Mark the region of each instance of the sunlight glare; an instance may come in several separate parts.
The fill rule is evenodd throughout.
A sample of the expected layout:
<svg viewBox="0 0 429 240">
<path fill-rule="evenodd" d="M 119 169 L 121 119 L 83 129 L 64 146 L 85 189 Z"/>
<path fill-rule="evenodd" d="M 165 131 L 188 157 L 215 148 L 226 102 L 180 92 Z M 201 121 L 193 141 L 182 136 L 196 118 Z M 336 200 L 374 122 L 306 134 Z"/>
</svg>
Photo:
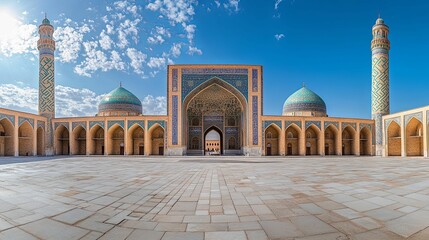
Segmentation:
<svg viewBox="0 0 429 240">
<path fill-rule="evenodd" d="M 18 27 L 19 29 L 19 21 L 15 18 L 11 12 L 6 9 L 0 9 L 0 41 L 5 40 L 12 40 L 16 38 Z"/>
</svg>

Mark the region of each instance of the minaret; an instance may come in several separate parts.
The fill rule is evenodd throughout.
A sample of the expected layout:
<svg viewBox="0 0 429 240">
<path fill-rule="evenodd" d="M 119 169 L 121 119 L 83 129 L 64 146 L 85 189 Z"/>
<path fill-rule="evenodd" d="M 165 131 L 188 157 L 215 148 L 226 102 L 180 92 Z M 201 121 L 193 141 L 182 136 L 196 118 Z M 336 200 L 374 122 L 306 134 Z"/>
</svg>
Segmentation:
<svg viewBox="0 0 429 240">
<path fill-rule="evenodd" d="M 39 52 L 39 115 L 43 116 L 47 118 L 47 123 L 45 133 L 45 151 L 46 155 L 54 155 L 53 142 L 53 131 L 52 120 L 55 116 L 55 89 L 54 66 L 54 60 L 55 42 L 53 39 L 53 35 L 54 29 L 45 15 L 41 25 L 39 27 L 39 33 L 40 37 L 37 43 Z"/>
<path fill-rule="evenodd" d="M 372 119 L 375 120 L 375 137 L 376 143 L 375 155 L 381 156 L 383 152 L 383 141 L 382 116 L 390 113 L 389 88 L 389 59 L 390 41 L 388 40 L 389 28 L 384 22 L 384 20 L 379 17 L 372 29 L 373 39 L 371 43 L 372 57 L 372 98 L 371 102 L 372 106 Z"/>
</svg>

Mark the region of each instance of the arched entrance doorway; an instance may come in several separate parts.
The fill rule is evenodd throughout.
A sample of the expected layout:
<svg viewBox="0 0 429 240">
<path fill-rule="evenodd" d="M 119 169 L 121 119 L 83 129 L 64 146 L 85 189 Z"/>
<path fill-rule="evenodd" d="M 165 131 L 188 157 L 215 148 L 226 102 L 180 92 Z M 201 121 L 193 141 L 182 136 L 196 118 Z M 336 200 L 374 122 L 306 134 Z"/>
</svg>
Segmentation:
<svg viewBox="0 0 429 240">
<path fill-rule="evenodd" d="M 32 127 L 26 120 L 18 129 L 19 145 L 18 143 L 19 151 L 19 156 L 32 156 L 33 154 L 33 136 L 34 138 L 33 129 Z"/>
<path fill-rule="evenodd" d="M 124 130 L 120 125 L 116 124 L 109 129 L 108 134 L 108 141 L 109 145 L 107 151 L 108 155 L 124 155 Z"/>
<path fill-rule="evenodd" d="M 223 145 L 222 132 L 216 127 L 211 127 L 205 132 L 204 137 L 204 154 L 207 155 L 219 155 L 223 154 Z"/>
<path fill-rule="evenodd" d="M 159 125 L 157 124 L 150 129 L 150 140 L 151 138 L 150 148 L 151 150 L 150 155 L 164 155 L 164 151 L 165 133 L 164 129 Z"/>
<path fill-rule="evenodd" d="M 325 155 L 336 155 L 338 154 L 337 149 L 337 144 L 338 130 L 333 125 L 329 125 L 325 130 Z"/>
<path fill-rule="evenodd" d="M 372 144 L 371 131 L 366 127 L 365 127 L 361 129 L 360 134 L 360 155 L 363 156 L 367 155 L 365 156 L 371 155 L 371 148 Z"/>
<path fill-rule="evenodd" d="M 86 153 L 86 129 L 79 125 L 72 131 L 72 137 L 71 141 L 73 142 L 71 152 L 74 155 L 85 155 Z"/>
<path fill-rule="evenodd" d="M 315 125 L 311 125 L 306 129 L 305 133 L 306 137 L 306 146 L 305 144 L 306 150 L 306 155 L 320 155 L 319 142 L 319 138 L 320 130 Z"/>
<path fill-rule="evenodd" d="M 286 146 L 286 155 L 299 155 L 299 147 L 300 129 L 296 126 L 294 125 L 290 125 L 286 130 L 286 142 L 285 140 Z"/>
<path fill-rule="evenodd" d="M 104 135 L 104 128 L 97 124 L 90 129 L 90 139 L 89 154 L 92 155 L 104 155 L 105 151 L 104 140 L 105 140 Z"/>
<path fill-rule="evenodd" d="M 265 130 L 265 147 L 266 145 L 265 154 L 267 156 L 272 156 L 279 155 L 279 137 L 280 129 L 277 128 L 272 125 Z"/>
<path fill-rule="evenodd" d="M 56 143 L 56 155 L 69 155 L 70 151 L 69 140 L 69 132 L 67 128 L 63 125 L 61 125 L 56 129 L 55 133 Z"/>
<path fill-rule="evenodd" d="M 388 127 L 387 131 L 387 135 L 388 141 L 387 139 L 388 145 L 388 156 L 401 156 L 401 135 L 400 130 L 401 132 L 401 127 L 396 122 L 392 121 Z"/>
<path fill-rule="evenodd" d="M 129 155 L 144 155 L 144 131 L 143 129 L 140 125 L 136 124 L 135 125 L 131 127 L 128 131 L 128 142 L 127 151 Z"/>
<path fill-rule="evenodd" d="M 415 118 L 412 118 L 407 125 L 406 130 L 406 155 L 409 156 L 423 156 L 423 126 L 421 122 Z"/>
<path fill-rule="evenodd" d="M 214 78 L 207 81 L 196 88 L 185 98 L 183 106 L 183 114 L 186 118 L 183 122 L 184 138 L 187 148 L 187 154 L 192 155 L 204 155 L 206 151 L 205 138 L 206 134 L 210 128 L 215 127 L 219 132 L 221 140 L 220 149 L 221 153 L 227 155 L 237 155 L 242 153 L 242 149 L 246 133 L 246 111 L 245 113 L 246 100 L 242 94 L 229 84 L 217 78 Z"/>
<path fill-rule="evenodd" d="M 0 156 L 14 156 L 14 129 L 13 125 L 8 119 L 4 118 L 0 121 Z"/>
<path fill-rule="evenodd" d="M 354 155 L 355 153 L 355 147 L 354 149 L 355 141 L 355 132 L 353 128 L 349 126 L 345 127 L 342 133 L 342 155 Z"/>
</svg>

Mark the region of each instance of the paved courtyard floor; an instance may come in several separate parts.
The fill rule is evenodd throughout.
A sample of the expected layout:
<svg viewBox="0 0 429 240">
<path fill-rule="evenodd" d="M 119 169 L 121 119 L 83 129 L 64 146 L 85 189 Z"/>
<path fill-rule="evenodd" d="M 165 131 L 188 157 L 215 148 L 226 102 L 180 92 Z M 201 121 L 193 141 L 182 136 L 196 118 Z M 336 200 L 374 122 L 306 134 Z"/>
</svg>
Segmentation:
<svg viewBox="0 0 429 240">
<path fill-rule="evenodd" d="M 69 157 L 30 162 L 28 158 L 22 158 L 23 163 L 14 163 L 17 159 L 0 158 L 0 171 L 0 239 L 118 239 L 169 240 L 173 239 L 192 240 L 262 240 L 266 239 L 333 240 L 361 239 L 365 240 L 400 239 L 429 240 L 429 159 L 417 158 L 336 157 L 292 158 L 200 157 L 169 158 L 105 157 Z"/>
</svg>

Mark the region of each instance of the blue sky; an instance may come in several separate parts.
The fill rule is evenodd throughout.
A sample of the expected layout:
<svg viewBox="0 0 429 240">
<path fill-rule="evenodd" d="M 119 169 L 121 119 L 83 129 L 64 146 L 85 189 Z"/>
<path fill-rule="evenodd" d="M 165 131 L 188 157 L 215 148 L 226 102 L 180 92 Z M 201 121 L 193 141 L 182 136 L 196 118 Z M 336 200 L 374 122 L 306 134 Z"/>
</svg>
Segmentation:
<svg viewBox="0 0 429 240">
<path fill-rule="evenodd" d="M 379 13 L 390 27 L 391 55 L 390 67 L 391 79 L 391 111 L 396 112 L 429 104 L 427 93 L 429 85 L 429 70 L 427 57 L 429 53 L 429 2 L 422 0 L 401 1 L 389 0 L 262 0 L 217 0 L 197 1 L 193 0 L 99 1 L 76 0 L 72 1 L 42 0 L 26 1 L 11 0 L 0 2 L 0 31 L 7 32 L 0 37 L 0 106 L 23 111 L 37 112 L 38 58 L 36 49 L 37 29 L 46 11 L 56 30 L 55 37 L 57 41 L 56 62 L 57 116 L 95 115 L 97 103 L 103 95 L 118 86 L 120 82 L 142 100 L 145 114 L 160 114 L 165 112 L 166 80 L 166 65 L 171 63 L 182 64 L 256 64 L 264 66 L 264 115 L 279 115 L 284 101 L 288 96 L 301 87 L 302 83 L 317 93 L 326 101 L 329 116 L 370 118 L 371 80 L 371 29 Z"/>
</svg>

